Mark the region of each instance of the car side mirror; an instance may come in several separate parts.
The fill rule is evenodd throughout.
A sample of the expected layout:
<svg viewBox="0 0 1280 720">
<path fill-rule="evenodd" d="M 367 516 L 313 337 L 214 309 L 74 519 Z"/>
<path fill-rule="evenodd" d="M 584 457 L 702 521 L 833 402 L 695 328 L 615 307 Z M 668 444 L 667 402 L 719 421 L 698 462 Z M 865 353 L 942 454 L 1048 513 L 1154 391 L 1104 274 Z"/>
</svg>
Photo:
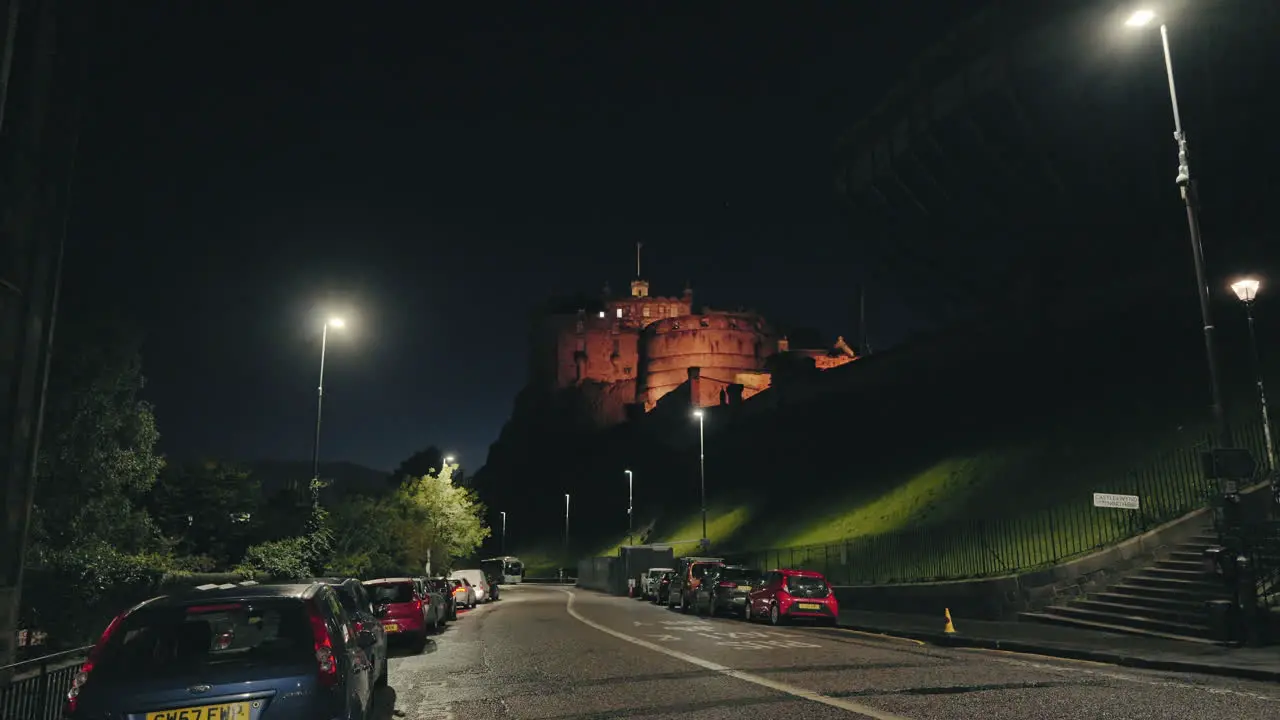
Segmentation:
<svg viewBox="0 0 1280 720">
<path fill-rule="evenodd" d="M 379 604 L 374 607 L 374 615 L 379 618 L 383 618 L 388 614 L 389 608 L 387 604 Z"/>
<path fill-rule="evenodd" d="M 368 648 L 374 646 L 376 643 L 376 636 L 371 631 L 363 630 L 358 633 L 357 640 L 358 645 L 363 648 Z"/>
</svg>

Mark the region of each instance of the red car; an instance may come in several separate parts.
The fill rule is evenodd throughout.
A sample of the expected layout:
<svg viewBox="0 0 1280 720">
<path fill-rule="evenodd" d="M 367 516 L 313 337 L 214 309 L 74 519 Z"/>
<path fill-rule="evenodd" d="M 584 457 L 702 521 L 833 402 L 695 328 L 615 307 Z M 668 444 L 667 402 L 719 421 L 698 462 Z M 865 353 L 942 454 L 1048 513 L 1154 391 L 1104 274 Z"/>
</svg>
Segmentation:
<svg viewBox="0 0 1280 720">
<path fill-rule="evenodd" d="M 837 623 L 839 612 L 838 602 L 832 589 L 823 575 L 819 572 L 807 570 L 779 569 L 765 573 L 763 585 L 749 593 L 743 617 L 749 621 L 763 618 L 775 626 L 791 619 L 810 619 L 833 625 Z"/>
<path fill-rule="evenodd" d="M 406 578 L 387 578 L 365 581 L 365 586 L 389 640 L 400 637 L 408 639 L 415 650 L 420 651 L 425 647 L 428 634 L 441 631 L 442 620 L 435 605 L 414 579 Z"/>
</svg>

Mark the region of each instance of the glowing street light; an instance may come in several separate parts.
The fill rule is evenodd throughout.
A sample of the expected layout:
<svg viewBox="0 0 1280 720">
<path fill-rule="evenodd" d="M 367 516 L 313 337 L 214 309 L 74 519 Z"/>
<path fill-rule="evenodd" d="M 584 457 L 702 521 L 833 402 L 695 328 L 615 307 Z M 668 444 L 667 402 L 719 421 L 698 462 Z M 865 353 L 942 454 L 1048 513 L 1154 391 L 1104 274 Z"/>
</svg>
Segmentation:
<svg viewBox="0 0 1280 720">
<path fill-rule="evenodd" d="M 628 519 L 628 544 L 632 544 L 634 539 L 633 532 L 633 483 L 634 477 L 633 473 L 629 468 L 624 471 L 628 478 L 628 507 L 627 511 Z"/>
<path fill-rule="evenodd" d="M 453 455 L 443 457 L 443 463 L 447 466 L 454 463 L 455 459 Z"/>
<path fill-rule="evenodd" d="M 1131 27 L 1142 27 L 1151 23 L 1155 18 L 1155 13 L 1148 9 L 1140 9 L 1132 14 L 1126 21 L 1125 25 Z"/>
<path fill-rule="evenodd" d="M 1231 447 L 1231 434 L 1224 406 L 1214 338 L 1214 324 L 1212 319 L 1202 240 L 1199 223 L 1196 187 L 1189 166 L 1188 143 L 1182 126 L 1173 69 L 1167 25 L 1162 22 L 1160 26 L 1163 53 L 1174 122 L 1174 138 L 1178 148 L 1178 172 L 1175 180 L 1184 203 L 1191 240 L 1208 367 L 1210 378 L 1217 446 L 1223 448 Z M 1124 22 L 1126 26 L 1137 28 L 1146 27 L 1158 18 L 1150 9 L 1139 9 Z"/>
<path fill-rule="evenodd" d="M 569 493 L 565 493 L 565 522 L 564 545 L 564 552 L 565 566 L 567 569 L 570 558 L 569 549 L 570 495 Z M 562 568 L 561 572 L 562 576 L 564 571 Z"/>
<path fill-rule="evenodd" d="M 319 461 L 322 415 L 324 370 L 327 345 L 327 336 L 330 327 L 337 329 L 345 328 L 345 321 L 339 317 L 331 317 L 323 324 L 317 402 L 317 410 L 313 451 L 313 481 L 319 481 Z"/>
<path fill-rule="evenodd" d="M 707 529 L 707 515 L 705 469 L 704 415 L 703 409 L 695 409 L 692 414 L 699 422 L 699 458 L 701 501 L 702 531 L 702 542 L 705 547 L 707 543 L 708 536 Z"/>
<path fill-rule="evenodd" d="M 1276 459 L 1264 382 L 1259 353 L 1252 308 L 1260 287 L 1260 281 L 1255 278 L 1242 278 L 1230 286 L 1244 306 L 1246 313 L 1255 374 L 1255 380 L 1261 409 L 1268 466 L 1272 470 L 1276 469 Z"/>
</svg>

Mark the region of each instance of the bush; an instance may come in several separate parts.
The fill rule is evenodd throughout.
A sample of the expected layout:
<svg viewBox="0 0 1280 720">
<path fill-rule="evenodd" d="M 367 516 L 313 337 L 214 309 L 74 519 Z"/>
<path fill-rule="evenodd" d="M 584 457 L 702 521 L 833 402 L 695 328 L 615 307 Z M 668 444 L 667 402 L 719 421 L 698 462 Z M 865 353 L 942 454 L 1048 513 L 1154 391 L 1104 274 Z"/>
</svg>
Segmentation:
<svg viewBox="0 0 1280 720">
<path fill-rule="evenodd" d="M 236 572 L 246 575 L 262 573 L 275 578 L 305 578 L 311 575 L 309 562 L 312 550 L 308 537 L 302 536 L 267 542 L 252 546 L 246 551 L 245 556 Z"/>
<path fill-rule="evenodd" d="M 103 543 L 39 554 L 25 574 L 22 601 L 22 626 L 47 632 L 49 648 L 77 646 L 91 641 L 100 633 L 111 618 L 133 605 L 157 594 L 161 578 L 167 573 L 167 559 L 160 556 L 124 554 Z"/>
</svg>

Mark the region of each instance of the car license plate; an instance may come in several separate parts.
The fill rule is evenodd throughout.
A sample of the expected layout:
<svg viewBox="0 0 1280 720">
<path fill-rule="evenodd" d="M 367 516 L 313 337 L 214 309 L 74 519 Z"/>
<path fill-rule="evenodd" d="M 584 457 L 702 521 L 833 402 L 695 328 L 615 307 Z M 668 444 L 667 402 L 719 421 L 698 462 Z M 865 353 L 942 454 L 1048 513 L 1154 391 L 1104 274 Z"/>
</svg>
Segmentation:
<svg viewBox="0 0 1280 720">
<path fill-rule="evenodd" d="M 150 712 L 146 713 L 146 720 L 248 720 L 250 716 L 250 702 L 239 702 L 238 703 L 220 704 Z"/>
<path fill-rule="evenodd" d="M 804 610 L 821 610 L 821 605 L 814 603 L 798 603 L 797 605 L 799 609 Z"/>
<path fill-rule="evenodd" d="M 749 592 L 753 590 L 752 586 L 745 586 L 739 585 L 741 586 L 738 586 L 737 590 L 743 592 Z"/>
<path fill-rule="evenodd" d="M 389 633 L 399 632 L 400 628 L 398 624 L 394 623 L 388 623 L 384 625 L 384 630 Z"/>
</svg>

